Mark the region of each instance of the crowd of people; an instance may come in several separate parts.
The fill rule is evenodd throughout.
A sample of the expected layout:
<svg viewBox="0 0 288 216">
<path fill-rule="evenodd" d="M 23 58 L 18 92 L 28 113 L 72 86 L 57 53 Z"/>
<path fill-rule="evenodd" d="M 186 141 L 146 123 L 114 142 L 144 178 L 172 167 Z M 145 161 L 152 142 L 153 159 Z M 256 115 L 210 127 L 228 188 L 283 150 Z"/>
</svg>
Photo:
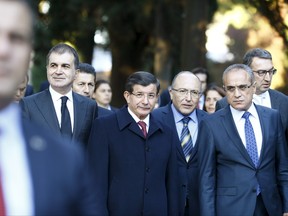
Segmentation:
<svg viewBox="0 0 288 216">
<path fill-rule="evenodd" d="M 97 80 L 95 70 L 90 64 L 80 63 L 77 51 L 69 45 L 60 43 L 52 47 L 47 55 L 46 64 L 48 84 L 43 91 L 25 96 L 29 78 L 27 74 L 33 45 L 33 13 L 28 2 L 21 0 L 0 0 L 0 98 L 0 215 L 130 215 L 213 216 L 247 215 L 252 216 L 288 216 L 288 96 L 270 88 L 273 76 L 276 72 L 270 51 L 259 48 L 250 49 L 244 56 L 242 63 L 233 64 L 226 68 L 222 76 L 223 88 L 209 82 L 209 72 L 204 68 L 195 68 L 190 71 L 181 71 L 175 75 L 170 86 L 160 94 L 160 82 L 152 73 L 144 71 L 136 71 L 127 78 L 123 95 L 127 104 L 119 108 L 111 107 L 112 89 L 107 80 Z"/>
</svg>

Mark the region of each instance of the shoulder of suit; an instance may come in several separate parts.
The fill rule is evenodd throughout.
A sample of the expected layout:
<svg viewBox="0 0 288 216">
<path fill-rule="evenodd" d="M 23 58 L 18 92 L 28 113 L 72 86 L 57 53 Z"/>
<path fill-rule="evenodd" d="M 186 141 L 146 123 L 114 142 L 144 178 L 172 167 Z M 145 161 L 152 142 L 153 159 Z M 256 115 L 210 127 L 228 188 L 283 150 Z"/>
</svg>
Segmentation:
<svg viewBox="0 0 288 216">
<path fill-rule="evenodd" d="M 270 89 L 268 90 L 270 91 L 268 91 L 271 97 L 272 96 L 273 98 L 273 95 L 277 95 L 277 96 L 282 98 L 288 100 L 288 96 L 281 92 L 276 90 Z"/>
</svg>

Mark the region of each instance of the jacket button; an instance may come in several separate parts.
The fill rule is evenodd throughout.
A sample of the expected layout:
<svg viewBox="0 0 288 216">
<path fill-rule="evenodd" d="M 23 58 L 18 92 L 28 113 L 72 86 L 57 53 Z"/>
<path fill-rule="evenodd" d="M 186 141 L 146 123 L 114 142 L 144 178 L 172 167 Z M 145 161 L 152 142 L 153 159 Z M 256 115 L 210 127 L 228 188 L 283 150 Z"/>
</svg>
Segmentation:
<svg viewBox="0 0 288 216">
<path fill-rule="evenodd" d="M 148 188 L 145 188 L 145 192 L 146 194 L 150 191 L 149 190 Z"/>
<path fill-rule="evenodd" d="M 148 147 L 145 148 L 146 152 L 150 152 L 150 148 Z"/>
<path fill-rule="evenodd" d="M 258 191 L 255 189 L 253 189 L 252 192 L 255 193 Z"/>
<path fill-rule="evenodd" d="M 150 168 L 147 167 L 146 170 L 147 173 L 150 172 Z"/>
</svg>

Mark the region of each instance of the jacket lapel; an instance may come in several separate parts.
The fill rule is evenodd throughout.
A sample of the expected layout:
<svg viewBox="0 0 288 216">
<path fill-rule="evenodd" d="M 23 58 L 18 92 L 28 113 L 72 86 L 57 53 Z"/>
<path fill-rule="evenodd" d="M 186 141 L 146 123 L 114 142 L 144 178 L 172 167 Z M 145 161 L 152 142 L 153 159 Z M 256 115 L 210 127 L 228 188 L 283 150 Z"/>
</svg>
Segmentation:
<svg viewBox="0 0 288 216">
<path fill-rule="evenodd" d="M 52 98 L 48 89 L 46 90 L 44 90 L 43 93 L 44 96 L 37 97 L 35 100 L 35 103 L 39 110 L 39 111 L 47 123 L 49 127 L 55 131 L 58 131 L 60 135 L 60 128 L 56 113 L 52 99 Z"/>
<path fill-rule="evenodd" d="M 173 112 L 171 108 L 171 102 L 163 108 L 162 113 L 163 113 L 161 121 L 165 122 L 165 124 L 169 126 L 172 130 L 175 136 L 176 138 L 177 136 L 177 141 L 178 141 L 176 145 L 177 150 L 180 156 L 183 161 L 187 162 L 182 148 L 181 143 L 179 139 L 175 122 Z"/>
<path fill-rule="evenodd" d="M 236 146 L 239 151 L 243 156 L 249 163 L 251 166 L 255 167 L 242 141 L 238 132 L 230 110 L 230 106 L 226 106 L 224 109 L 224 111 L 221 115 L 221 119 L 223 127 L 224 127 L 227 133 L 230 138 L 230 141 Z"/>
</svg>

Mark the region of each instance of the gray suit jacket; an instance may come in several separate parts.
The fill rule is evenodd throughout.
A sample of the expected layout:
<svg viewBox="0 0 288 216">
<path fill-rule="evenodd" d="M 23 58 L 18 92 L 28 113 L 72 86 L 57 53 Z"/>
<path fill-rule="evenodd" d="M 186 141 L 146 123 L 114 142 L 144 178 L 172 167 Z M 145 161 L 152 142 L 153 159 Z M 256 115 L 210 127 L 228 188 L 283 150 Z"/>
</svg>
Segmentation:
<svg viewBox="0 0 288 216">
<path fill-rule="evenodd" d="M 272 109 L 275 109 L 279 111 L 281 117 L 281 121 L 284 129 L 285 130 L 286 140 L 287 144 L 288 142 L 288 96 L 280 92 L 275 90 L 269 89 L 268 91 L 270 95 Z M 216 102 L 216 110 L 222 109 L 223 108 L 227 106 L 228 104 L 226 97 L 225 97 Z"/>
<path fill-rule="evenodd" d="M 28 97 L 23 98 L 19 103 L 22 110 L 23 117 L 26 118 L 51 130 L 51 132 L 61 136 L 60 128 L 51 96 L 50 92 L 47 88 L 46 90 Z M 89 138 L 93 120 L 97 117 L 97 111 L 98 111 L 96 102 L 92 100 L 73 92 L 74 120 L 74 126 L 73 130 L 72 143 L 80 143 L 86 146 Z"/>
</svg>

